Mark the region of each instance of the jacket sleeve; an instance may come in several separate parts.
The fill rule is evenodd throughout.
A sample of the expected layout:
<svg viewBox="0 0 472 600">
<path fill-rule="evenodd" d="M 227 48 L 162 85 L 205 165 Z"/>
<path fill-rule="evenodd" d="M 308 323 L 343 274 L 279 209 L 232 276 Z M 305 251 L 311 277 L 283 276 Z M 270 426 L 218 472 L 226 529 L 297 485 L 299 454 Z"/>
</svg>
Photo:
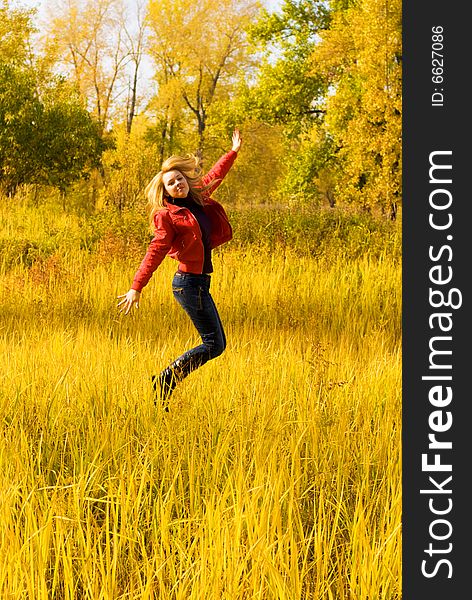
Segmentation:
<svg viewBox="0 0 472 600">
<path fill-rule="evenodd" d="M 207 174 L 202 177 L 202 183 L 204 187 L 214 182 L 208 189 L 207 187 L 206 193 L 210 194 L 215 191 L 231 168 L 237 156 L 237 152 L 231 150 L 222 156 L 212 167 Z"/>
<path fill-rule="evenodd" d="M 168 212 L 165 210 L 161 210 L 154 216 L 155 233 L 153 238 L 149 245 L 146 253 L 134 277 L 131 288 L 140 292 L 146 286 L 155 270 L 157 269 L 171 248 L 175 235 L 175 231 L 172 225 Z"/>
</svg>

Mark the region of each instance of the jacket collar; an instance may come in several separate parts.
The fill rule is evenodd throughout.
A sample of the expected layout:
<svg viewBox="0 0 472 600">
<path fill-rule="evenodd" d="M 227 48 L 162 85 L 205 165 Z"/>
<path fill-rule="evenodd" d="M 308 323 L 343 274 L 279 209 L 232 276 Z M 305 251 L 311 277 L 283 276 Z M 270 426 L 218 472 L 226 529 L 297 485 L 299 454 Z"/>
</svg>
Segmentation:
<svg viewBox="0 0 472 600">
<path fill-rule="evenodd" d="M 187 207 L 182 207 L 173 203 L 165 201 L 165 206 L 171 213 L 175 213 L 179 211 L 186 210 L 187 210 Z M 211 204 L 215 201 L 208 197 L 207 198 L 205 194 L 203 197 L 204 206 Z"/>
<path fill-rule="evenodd" d="M 172 213 L 175 213 L 182 210 L 186 210 L 186 207 L 182 207 L 166 201 L 165 203 L 165 207 Z"/>
</svg>

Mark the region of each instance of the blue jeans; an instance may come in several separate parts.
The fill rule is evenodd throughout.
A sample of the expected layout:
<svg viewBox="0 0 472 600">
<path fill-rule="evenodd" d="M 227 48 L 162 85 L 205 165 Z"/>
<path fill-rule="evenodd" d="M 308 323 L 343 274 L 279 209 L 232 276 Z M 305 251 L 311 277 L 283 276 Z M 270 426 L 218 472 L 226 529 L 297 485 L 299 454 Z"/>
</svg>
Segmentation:
<svg viewBox="0 0 472 600">
<path fill-rule="evenodd" d="M 222 354 L 226 346 L 226 339 L 223 327 L 216 307 L 210 292 L 210 275 L 201 275 L 177 272 L 172 280 L 172 288 L 174 297 L 190 318 L 201 337 L 202 343 L 184 353 L 171 364 L 170 368 L 175 371 L 179 380 L 184 378 L 192 371 L 200 367 L 208 361 Z"/>
</svg>

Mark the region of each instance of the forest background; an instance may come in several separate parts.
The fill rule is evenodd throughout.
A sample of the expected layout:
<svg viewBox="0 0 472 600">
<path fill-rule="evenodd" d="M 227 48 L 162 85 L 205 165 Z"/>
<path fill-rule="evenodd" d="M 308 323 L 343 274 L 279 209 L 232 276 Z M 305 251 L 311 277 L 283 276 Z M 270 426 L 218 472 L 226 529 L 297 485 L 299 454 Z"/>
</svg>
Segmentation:
<svg viewBox="0 0 472 600">
<path fill-rule="evenodd" d="M 0 393 L 1 446 L 0 459 L 0 594 L 12 598 L 168 599 L 395 600 L 401 597 L 401 114 L 401 0 L 283 0 L 275 5 L 242 0 L 43 0 L 40 12 L 26 3 L 3 0 L 0 5 L 0 350 L 3 362 Z M 126 291 L 151 238 L 143 189 L 167 155 L 198 152 L 206 169 L 229 147 L 234 127 L 242 131 L 243 145 L 236 162 L 215 195 L 226 207 L 234 230 L 234 239 L 215 252 L 214 295 L 229 337 L 225 356 L 186 381 L 167 417 L 154 410 L 148 376 L 194 339 L 194 333 L 174 305 L 168 285 L 175 263 L 166 259 L 144 292 L 140 310 L 123 319 L 116 312 L 116 296 Z"/>
<path fill-rule="evenodd" d="M 207 166 L 227 149 L 232 129 L 237 126 L 244 132 L 245 150 L 225 188 L 222 200 L 245 206 L 257 204 L 349 206 L 358 212 L 369 211 L 395 218 L 401 201 L 401 2 L 376 0 L 321 2 L 289 0 L 272 11 L 251 0 L 214 2 L 159 1 L 128 3 L 118 0 L 88 2 L 69 1 L 44 3 L 40 21 L 34 9 L 11 8 L 4 0 L 1 10 L 0 63 L 1 100 L 0 185 L 8 196 L 30 185 L 38 195 L 55 189 L 68 198 L 63 203 L 92 211 L 105 207 L 129 210 L 142 201 L 142 189 L 167 155 L 198 150 Z"/>
</svg>

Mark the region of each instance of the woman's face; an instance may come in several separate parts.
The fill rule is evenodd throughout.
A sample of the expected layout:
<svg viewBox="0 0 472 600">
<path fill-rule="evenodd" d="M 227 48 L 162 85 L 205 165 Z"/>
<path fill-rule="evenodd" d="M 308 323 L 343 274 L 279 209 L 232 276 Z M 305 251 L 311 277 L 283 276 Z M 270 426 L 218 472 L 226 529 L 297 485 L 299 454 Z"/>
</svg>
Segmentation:
<svg viewBox="0 0 472 600">
<path fill-rule="evenodd" d="M 189 192 L 189 187 L 188 183 L 186 179 L 180 171 L 176 170 L 172 170 L 163 174 L 162 179 L 166 192 L 173 198 L 186 198 Z"/>
</svg>

